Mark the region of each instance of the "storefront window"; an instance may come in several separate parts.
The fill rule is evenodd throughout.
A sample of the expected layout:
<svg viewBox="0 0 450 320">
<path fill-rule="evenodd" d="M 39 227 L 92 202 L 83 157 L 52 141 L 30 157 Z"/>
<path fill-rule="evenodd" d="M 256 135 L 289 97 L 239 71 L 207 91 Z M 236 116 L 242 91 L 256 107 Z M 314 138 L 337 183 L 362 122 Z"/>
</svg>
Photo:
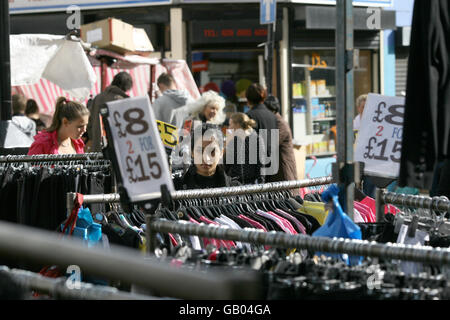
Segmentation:
<svg viewBox="0 0 450 320">
<path fill-rule="evenodd" d="M 307 146 L 307 155 L 324 156 L 336 154 L 336 84 L 335 73 L 336 69 L 335 58 L 335 50 L 293 50 L 292 79 L 292 98 L 293 136 L 296 143 Z M 370 92 L 372 87 L 371 54 L 370 50 L 360 51 L 360 66 L 354 71 L 355 93 L 355 98 L 361 94 Z"/>
<path fill-rule="evenodd" d="M 245 95 L 245 91 L 251 83 L 259 82 L 259 74 L 258 55 L 263 55 L 263 52 L 253 51 L 226 51 L 213 50 L 209 51 L 197 51 L 193 52 L 193 56 L 192 71 L 196 82 L 201 91 L 213 90 L 218 92 L 228 100 L 226 112 L 228 116 L 233 112 L 244 112 L 248 111 Z M 235 108 L 231 107 L 234 103 Z"/>
</svg>

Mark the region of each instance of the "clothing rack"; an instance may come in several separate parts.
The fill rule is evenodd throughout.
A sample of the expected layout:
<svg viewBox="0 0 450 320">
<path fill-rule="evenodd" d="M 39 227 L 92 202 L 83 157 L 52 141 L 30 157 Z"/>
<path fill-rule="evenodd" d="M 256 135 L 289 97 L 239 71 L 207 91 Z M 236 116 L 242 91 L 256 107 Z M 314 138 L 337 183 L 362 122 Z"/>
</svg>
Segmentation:
<svg viewBox="0 0 450 320">
<path fill-rule="evenodd" d="M 170 233 L 188 235 L 196 235 L 202 237 L 226 240 L 239 241 L 290 248 L 306 249 L 314 251 L 333 253 L 347 254 L 357 256 L 376 257 L 386 259 L 397 259 L 441 265 L 450 265 L 450 249 L 435 248 L 423 246 L 419 247 L 415 246 L 399 244 L 382 244 L 361 240 L 354 240 L 339 238 L 314 237 L 302 235 L 290 235 L 285 233 L 272 231 L 270 232 L 243 230 L 237 230 L 228 228 L 213 226 L 204 226 L 191 223 L 185 221 L 175 222 L 163 219 L 157 219 L 147 216 L 147 228 L 151 242 L 156 232 Z"/>
<path fill-rule="evenodd" d="M 87 160 L 85 161 L 94 160 L 103 160 L 103 153 L 87 153 L 85 154 L 65 154 L 61 155 L 57 154 L 55 155 L 33 155 L 29 156 L 17 155 L 9 155 L 0 157 L 0 163 L 6 163 L 29 162 L 40 162 L 74 161 Z"/>
<path fill-rule="evenodd" d="M 418 195 L 408 195 L 389 192 L 385 191 L 387 190 L 376 188 L 376 211 L 377 221 L 383 221 L 384 217 L 384 204 L 390 204 L 418 208 L 437 210 L 443 212 L 450 212 L 450 200 L 445 197 L 430 197 Z"/>
<path fill-rule="evenodd" d="M 277 182 L 262 184 L 227 187 L 208 189 L 178 190 L 170 193 L 172 200 L 193 199 L 219 197 L 241 195 L 286 190 L 313 186 L 330 184 L 334 181 L 332 177 L 321 177 L 319 178 L 281 182 Z M 98 203 L 109 203 L 120 202 L 120 194 L 99 194 L 97 195 L 83 195 L 83 204 Z M 67 193 L 67 211 L 69 215 L 72 210 L 76 193 Z M 156 192 L 154 193 L 142 195 L 143 200 L 151 200 L 161 198 L 161 192 Z"/>
<path fill-rule="evenodd" d="M 0 256 L 6 259 L 22 259 L 34 263 L 45 265 L 57 265 L 61 266 L 74 265 L 78 266 L 83 273 L 104 278 L 122 281 L 129 284 L 137 284 L 143 288 L 156 291 L 159 296 L 186 299 L 261 299 L 263 281 L 262 277 L 255 272 L 239 272 L 213 271 L 198 272 L 174 267 L 155 258 L 142 255 L 139 251 L 120 246 L 110 244 L 110 251 L 94 247 L 89 248 L 76 238 L 63 236 L 59 233 L 51 232 L 7 222 L 0 222 Z"/>
<path fill-rule="evenodd" d="M 66 284 L 66 277 L 54 278 L 45 277 L 39 274 L 24 270 L 15 269 L 11 269 L 6 266 L 0 266 L 0 274 L 4 273 L 9 275 L 22 289 L 30 291 L 36 291 L 40 293 L 49 294 L 56 299 L 72 299 L 95 300 L 153 300 L 158 298 L 120 291 L 116 288 L 112 287 L 96 285 L 80 282 L 77 283 L 78 288 L 69 288 Z"/>
</svg>

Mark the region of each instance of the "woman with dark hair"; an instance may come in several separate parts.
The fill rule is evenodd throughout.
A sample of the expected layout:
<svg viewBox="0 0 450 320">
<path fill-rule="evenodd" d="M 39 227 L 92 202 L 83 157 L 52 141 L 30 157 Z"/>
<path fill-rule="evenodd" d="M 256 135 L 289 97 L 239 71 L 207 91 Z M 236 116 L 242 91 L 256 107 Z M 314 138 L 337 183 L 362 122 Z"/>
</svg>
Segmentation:
<svg viewBox="0 0 450 320">
<path fill-rule="evenodd" d="M 89 110 L 83 105 L 77 102 L 67 100 L 65 97 L 60 97 L 57 101 L 51 126 L 47 129 L 40 132 L 35 136 L 35 140 L 29 150 L 28 155 L 43 154 L 80 154 L 84 153 L 84 144 L 82 137 L 86 130 L 89 116 Z"/>
<path fill-rule="evenodd" d="M 247 184 L 264 183 L 264 176 L 261 175 L 261 170 L 262 166 L 260 160 L 260 152 L 264 152 L 262 144 L 260 143 L 256 133 L 253 129 L 256 125 L 256 122 L 243 113 L 234 113 L 230 118 L 229 127 L 227 131 L 227 137 L 225 161 L 226 172 L 232 177 L 235 177 L 241 184 Z"/>
<path fill-rule="evenodd" d="M 228 176 L 225 172 L 223 165 L 219 164 L 223 154 L 223 136 L 219 127 L 215 125 L 207 123 L 202 123 L 201 128 L 197 127 L 191 131 L 190 140 L 192 163 L 188 170 L 181 178 L 175 178 L 173 182 L 176 190 L 214 188 L 240 185 L 237 180 Z"/>
<path fill-rule="evenodd" d="M 43 131 L 41 130 L 45 129 L 45 124 L 40 118 L 39 112 L 39 108 L 36 101 L 33 99 L 28 99 L 26 104 L 26 108 L 25 112 L 26 116 L 35 122 L 36 126 L 36 132 Z"/>
</svg>

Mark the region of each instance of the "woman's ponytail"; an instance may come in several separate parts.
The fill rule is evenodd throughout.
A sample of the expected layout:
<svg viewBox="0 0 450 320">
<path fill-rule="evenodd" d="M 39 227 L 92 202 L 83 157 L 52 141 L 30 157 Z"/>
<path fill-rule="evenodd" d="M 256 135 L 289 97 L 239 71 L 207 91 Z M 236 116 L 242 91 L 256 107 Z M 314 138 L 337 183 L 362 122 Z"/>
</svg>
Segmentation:
<svg viewBox="0 0 450 320">
<path fill-rule="evenodd" d="M 77 102 L 68 100 L 64 97 L 59 97 L 56 102 L 54 115 L 53 116 L 52 122 L 50 126 L 47 130 L 48 132 L 52 132 L 59 129 L 61 127 L 63 119 L 65 118 L 70 121 L 73 121 L 90 114 L 89 110 L 82 104 Z"/>
</svg>

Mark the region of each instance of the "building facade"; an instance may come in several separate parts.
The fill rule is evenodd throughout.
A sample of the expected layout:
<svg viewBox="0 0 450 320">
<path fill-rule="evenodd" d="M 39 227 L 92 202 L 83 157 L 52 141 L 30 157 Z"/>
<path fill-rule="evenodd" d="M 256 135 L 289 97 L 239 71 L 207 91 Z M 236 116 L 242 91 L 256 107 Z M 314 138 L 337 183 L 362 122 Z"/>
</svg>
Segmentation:
<svg viewBox="0 0 450 320">
<path fill-rule="evenodd" d="M 281 114 L 290 123 L 296 144 L 308 145 L 308 155 L 327 156 L 334 153 L 330 129 L 336 124 L 335 83 L 335 41 L 336 9 L 334 0 L 301 1 L 297 0 L 277 0 L 276 21 L 273 32 L 274 47 L 264 46 L 273 25 L 260 24 L 260 1 L 250 0 L 164 0 L 142 1 L 59 1 L 49 0 L 36 2 L 32 6 L 25 1 L 16 1 L 10 4 L 12 34 L 33 33 L 65 34 L 69 32 L 67 20 L 73 11 L 66 12 L 69 5 L 76 5 L 81 9 L 80 23 L 84 24 L 110 17 L 114 17 L 146 30 L 156 51 L 151 56 L 187 60 L 199 88 L 230 92 L 224 85 L 234 83 L 235 94 L 233 98 L 237 111 L 246 111 L 245 90 L 252 81 L 271 85 L 272 93 L 280 99 L 282 106 Z M 396 20 L 394 0 L 362 1 L 354 2 L 354 48 L 358 49 L 359 57 L 355 72 L 355 98 L 360 94 L 371 92 L 396 95 Z M 269 49 L 272 53 L 271 73 L 267 73 Z M 272 74 L 271 79 L 266 79 L 266 74 Z"/>
</svg>

